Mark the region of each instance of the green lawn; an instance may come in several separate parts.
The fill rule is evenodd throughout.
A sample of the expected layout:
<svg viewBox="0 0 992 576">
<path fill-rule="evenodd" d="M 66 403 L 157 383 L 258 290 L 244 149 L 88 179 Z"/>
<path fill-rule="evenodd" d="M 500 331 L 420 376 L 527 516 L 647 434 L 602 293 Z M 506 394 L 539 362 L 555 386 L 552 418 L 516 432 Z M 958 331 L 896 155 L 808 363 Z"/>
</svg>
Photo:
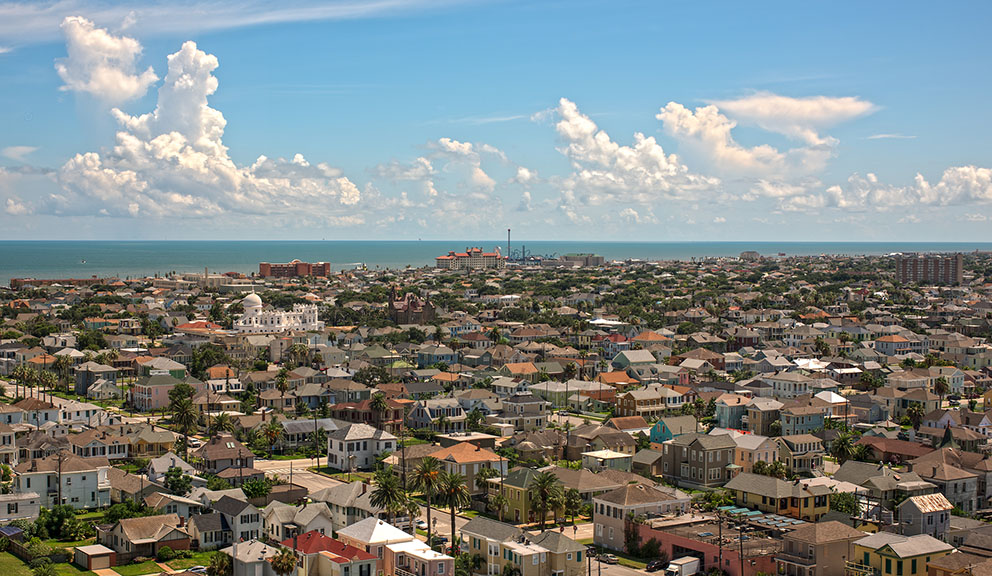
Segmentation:
<svg viewBox="0 0 992 576">
<path fill-rule="evenodd" d="M 105 515 L 103 511 L 92 511 L 84 514 L 80 514 L 76 516 L 79 520 L 84 520 L 91 521 L 95 523 L 100 523 Z"/>
<path fill-rule="evenodd" d="M 60 576 L 96 576 L 94 572 L 81 569 L 74 564 L 68 563 L 54 564 L 55 572 Z"/>
<path fill-rule="evenodd" d="M 347 472 L 340 472 L 336 469 L 325 466 L 321 467 L 313 467 L 307 468 L 307 470 L 345 482 L 350 482 L 358 480 L 363 480 L 370 481 L 374 476 L 374 474 L 370 472 L 362 472 L 356 471 L 351 473 Z"/>
<path fill-rule="evenodd" d="M 162 572 L 161 568 L 153 561 L 148 561 L 140 564 L 132 564 L 114 567 L 113 570 L 122 576 L 140 576 L 148 574 L 158 573 Z"/>
<path fill-rule="evenodd" d="M 429 444 L 430 442 L 426 440 L 418 438 L 412 437 L 409 437 L 397 443 L 399 447 L 405 446 L 409 446 L 425 444 Z"/>
<path fill-rule="evenodd" d="M 55 540 L 44 540 L 43 543 L 53 548 L 66 548 L 90 545 L 95 543 L 95 538 L 90 538 L 80 541 L 69 541 L 67 542 Z"/>
<path fill-rule="evenodd" d="M 475 510 L 467 509 L 469 510 L 463 510 L 458 514 L 467 518 L 474 518 L 480 515 L 480 512 L 479 512 Z"/>
<path fill-rule="evenodd" d="M 0 553 L 0 572 L 6 576 L 31 576 L 32 572 L 25 563 L 8 552 Z"/>
<path fill-rule="evenodd" d="M 193 555 L 189 558 L 175 559 L 165 564 L 175 570 L 184 570 L 194 566 L 208 566 L 210 563 L 210 559 L 217 551 L 212 550 L 193 553 Z"/>
</svg>

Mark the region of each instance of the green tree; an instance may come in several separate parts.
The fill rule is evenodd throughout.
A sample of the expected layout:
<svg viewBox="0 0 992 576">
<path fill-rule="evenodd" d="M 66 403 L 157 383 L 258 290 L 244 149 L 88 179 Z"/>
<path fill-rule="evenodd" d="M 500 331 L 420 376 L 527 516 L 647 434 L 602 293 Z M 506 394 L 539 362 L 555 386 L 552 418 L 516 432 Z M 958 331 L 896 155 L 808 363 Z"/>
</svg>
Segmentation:
<svg viewBox="0 0 992 576">
<path fill-rule="evenodd" d="M 831 495 L 830 502 L 830 509 L 839 512 L 850 515 L 854 515 L 858 513 L 858 500 L 855 494 L 851 493 L 838 492 Z"/>
<path fill-rule="evenodd" d="M 259 498 L 267 496 L 271 490 L 271 483 L 265 479 L 251 479 L 244 482 L 242 486 L 242 489 L 246 497 L 250 499 L 255 498 Z"/>
<path fill-rule="evenodd" d="M 387 466 L 376 471 L 374 479 L 375 487 L 371 492 L 370 499 L 371 504 L 386 511 L 391 524 L 397 514 L 405 511 L 407 499 L 399 478 L 394 473 L 391 466 Z"/>
<path fill-rule="evenodd" d="M 570 489 L 565 492 L 564 499 L 564 509 L 570 514 L 573 525 L 575 522 L 575 515 L 582 509 L 583 501 L 581 494 L 575 489 Z"/>
<path fill-rule="evenodd" d="M 853 450 L 854 443 L 851 435 L 847 433 L 840 433 L 834 440 L 831 446 L 831 454 L 837 459 L 838 463 L 842 464 L 850 458 Z"/>
<path fill-rule="evenodd" d="M 273 571 L 279 576 L 288 576 L 296 569 L 297 559 L 293 551 L 286 548 L 282 548 L 270 561 Z"/>
<path fill-rule="evenodd" d="M 274 452 L 274 446 L 283 434 L 283 428 L 281 424 L 272 417 L 266 424 L 263 429 L 263 434 L 269 446 L 270 458 L 271 458 Z"/>
<path fill-rule="evenodd" d="M 223 412 L 219 414 L 212 420 L 209 431 L 210 435 L 214 435 L 220 432 L 234 432 L 234 424 L 230 417 L 227 413 Z"/>
<path fill-rule="evenodd" d="M 463 476 L 457 473 L 444 472 L 441 476 L 439 484 L 438 495 L 439 504 L 448 507 L 450 511 L 451 543 L 453 553 L 457 556 L 460 552 L 460 547 L 456 538 L 456 524 L 455 519 L 457 509 L 463 508 L 471 504 L 471 494 Z"/>
<path fill-rule="evenodd" d="M 222 552 L 218 551 L 211 556 L 210 561 L 207 567 L 207 572 L 208 576 L 233 576 L 233 566 L 231 562 L 230 556 Z"/>
<path fill-rule="evenodd" d="M 942 376 L 937 378 L 934 382 L 934 393 L 938 395 L 940 400 L 939 407 L 943 408 L 943 403 L 944 397 L 949 391 L 949 383 L 945 377 Z"/>
<path fill-rule="evenodd" d="M 475 481 L 476 487 L 482 491 L 486 500 L 487 508 L 489 503 L 489 480 L 498 476 L 499 474 L 497 469 L 488 466 L 480 469 L 475 476 Z"/>
<path fill-rule="evenodd" d="M 907 408 L 906 415 L 914 429 L 918 431 L 925 417 L 925 412 L 922 404 L 918 402 L 912 402 Z"/>
<path fill-rule="evenodd" d="M 183 474 L 182 468 L 176 467 L 170 467 L 165 474 L 164 486 L 172 494 L 180 496 L 184 496 L 190 491 L 192 484 L 192 480 L 190 476 Z"/>
<path fill-rule="evenodd" d="M 432 500 L 437 494 L 440 488 L 440 483 L 443 470 L 440 462 L 435 458 L 428 456 L 423 458 L 415 469 L 411 478 L 414 488 L 420 491 L 426 501 L 428 532 L 432 527 L 431 521 L 432 511 Z"/>
<path fill-rule="evenodd" d="M 384 394 L 380 392 L 374 392 L 370 398 L 370 408 L 375 415 L 378 428 L 382 429 L 382 423 L 384 419 L 384 415 L 389 411 L 389 404 Z"/>
<path fill-rule="evenodd" d="M 528 489 L 533 508 L 538 512 L 540 529 L 544 531 L 547 512 L 550 510 L 555 510 L 563 503 L 564 497 L 564 493 L 563 486 L 555 475 L 549 471 L 537 473 Z"/>
<path fill-rule="evenodd" d="M 177 400 L 172 406 L 172 422 L 175 427 L 184 436 L 184 447 L 187 447 L 184 451 L 184 457 L 188 456 L 188 437 L 191 431 L 195 429 L 197 422 L 197 415 L 192 403 L 192 397 L 187 397 Z"/>
</svg>

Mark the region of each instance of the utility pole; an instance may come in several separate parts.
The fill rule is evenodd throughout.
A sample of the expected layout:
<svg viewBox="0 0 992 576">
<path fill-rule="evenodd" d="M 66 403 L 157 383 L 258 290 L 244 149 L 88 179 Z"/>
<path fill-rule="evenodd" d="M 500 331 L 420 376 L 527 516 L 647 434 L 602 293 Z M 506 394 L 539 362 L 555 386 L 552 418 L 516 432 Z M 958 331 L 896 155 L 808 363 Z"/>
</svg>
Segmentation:
<svg viewBox="0 0 992 576">
<path fill-rule="evenodd" d="M 722 540 L 723 518 L 720 512 L 718 510 L 717 514 L 718 520 L 718 540 L 719 556 L 718 565 L 721 570 L 723 569 L 723 551 Z"/>
</svg>

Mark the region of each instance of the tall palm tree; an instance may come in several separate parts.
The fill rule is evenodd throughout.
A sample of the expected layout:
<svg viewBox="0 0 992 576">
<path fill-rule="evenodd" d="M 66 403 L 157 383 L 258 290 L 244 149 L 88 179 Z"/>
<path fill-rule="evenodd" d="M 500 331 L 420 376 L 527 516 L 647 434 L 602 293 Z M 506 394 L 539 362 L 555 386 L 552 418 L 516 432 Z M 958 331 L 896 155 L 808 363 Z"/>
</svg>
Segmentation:
<svg viewBox="0 0 992 576">
<path fill-rule="evenodd" d="M 544 531 L 547 511 L 555 509 L 561 502 L 564 498 L 564 492 L 563 487 L 558 478 L 554 474 L 549 471 L 538 473 L 533 479 L 529 488 L 529 496 L 540 517 L 540 529 Z"/>
<path fill-rule="evenodd" d="M 914 429 L 918 431 L 925 417 L 925 412 L 922 404 L 918 402 L 913 402 L 908 407 L 906 411 L 906 415 L 909 419 Z"/>
<path fill-rule="evenodd" d="M 452 552 L 457 556 L 460 551 L 460 547 L 455 540 L 456 530 L 455 519 L 457 509 L 467 507 L 471 502 L 471 495 L 467 485 L 466 485 L 464 476 L 458 473 L 446 472 L 442 474 L 439 485 L 438 498 L 440 504 L 449 507 L 450 511 L 451 539 Z"/>
<path fill-rule="evenodd" d="M 487 481 L 500 475 L 497 469 L 490 467 L 481 468 L 475 476 L 475 481 L 476 487 L 483 491 L 488 508 L 490 499 L 489 494 L 489 489 L 490 483 Z"/>
<path fill-rule="evenodd" d="M 297 562 L 297 558 L 293 551 L 286 548 L 282 548 L 270 561 L 273 571 L 279 576 L 287 576 L 293 572 L 296 568 Z"/>
<path fill-rule="evenodd" d="M 946 378 L 942 376 L 935 380 L 934 385 L 934 393 L 938 395 L 940 399 L 939 407 L 942 408 L 944 396 L 948 393 L 949 389 L 949 384 Z"/>
<path fill-rule="evenodd" d="M 496 513 L 499 521 L 503 522 L 503 515 L 507 510 L 509 506 L 508 499 L 501 493 L 497 493 L 490 498 L 489 505 L 490 510 Z"/>
<path fill-rule="evenodd" d="M 73 361 L 71 357 L 67 355 L 57 355 L 55 358 L 54 367 L 59 376 L 59 382 L 64 388 L 67 393 L 69 390 L 69 374 L 73 364 Z"/>
<path fill-rule="evenodd" d="M 184 435 L 184 456 L 188 451 L 188 437 L 190 432 L 196 425 L 197 419 L 197 415 L 191 398 L 182 398 L 172 404 L 172 422 L 178 431 Z"/>
<path fill-rule="evenodd" d="M 388 400 L 386 400 L 385 395 L 380 392 L 375 392 L 370 399 L 370 408 L 376 416 L 377 428 L 382 429 L 382 424 L 383 418 L 389 408 Z"/>
<path fill-rule="evenodd" d="M 274 419 L 276 418 L 270 418 L 270 419 L 263 429 L 263 433 L 270 446 L 270 459 L 274 451 L 274 445 L 282 435 L 283 431 L 282 425 Z"/>
<path fill-rule="evenodd" d="M 393 472 L 392 467 L 387 466 L 377 471 L 374 478 L 375 486 L 370 496 L 370 503 L 374 506 L 384 509 L 387 513 L 390 524 L 394 520 L 396 513 L 406 510 L 407 499 L 398 478 Z"/>
<path fill-rule="evenodd" d="M 422 459 L 420 463 L 414 471 L 411 479 L 413 484 L 414 489 L 419 490 L 425 498 L 426 503 L 428 532 L 430 532 L 432 526 L 431 521 L 432 512 L 431 510 L 432 500 L 438 492 L 440 485 L 440 480 L 443 473 L 440 461 L 433 457 L 427 456 Z M 405 460 L 403 465 L 406 466 Z"/>
<path fill-rule="evenodd" d="M 280 392 L 283 399 L 285 398 L 285 396 L 289 389 L 288 379 L 288 375 L 289 371 L 284 367 L 279 370 L 279 371 L 275 379 L 275 386 Z"/>
</svg>

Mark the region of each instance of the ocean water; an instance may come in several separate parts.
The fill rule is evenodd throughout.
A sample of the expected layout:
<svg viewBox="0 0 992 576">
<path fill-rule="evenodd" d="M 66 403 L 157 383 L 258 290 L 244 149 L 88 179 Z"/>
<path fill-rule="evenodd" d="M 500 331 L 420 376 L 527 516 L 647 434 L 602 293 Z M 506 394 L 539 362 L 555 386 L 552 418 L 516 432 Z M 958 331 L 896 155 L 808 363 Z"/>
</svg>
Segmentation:
<svg viewBox="0 0 992 576">
<path fill-rule="evenodd" d="M 452 250 L 461 251 L 468 246 L 480 246 L 488 251 L 499 245 L 505 254 L 506 241 L 453 241 L 0 241 L 0 285 L 8 285 L 10 278 L 83 278 L 92 276 L 130 278 L 181 272 L 203 271 L 206 266 L 212 272 L 257 272 L 259 262 L 286 262 L 292 260 L 331 262 L 335 270 L 352 268 L 359 264 L 375 269 L 429 266 L 434 264 L 434 257 Z M 607 259 L 684 260 L 703 257 L 736 256 L 743 251 L 754 250 L 767 257 L 782 253 L 790 256 L 832 254 L 857 255 L 873 255 L 913 251 L 954 252 L 992 251 L 992 243 L 925 243 L 903 242 L 869 243 L 857 242 L 600 242 L 514 241 L 511 252 L 518 253 L 523 246 L 528 255 L 554 256 L 575 252 L 597 253 Z"/>
</svg>

